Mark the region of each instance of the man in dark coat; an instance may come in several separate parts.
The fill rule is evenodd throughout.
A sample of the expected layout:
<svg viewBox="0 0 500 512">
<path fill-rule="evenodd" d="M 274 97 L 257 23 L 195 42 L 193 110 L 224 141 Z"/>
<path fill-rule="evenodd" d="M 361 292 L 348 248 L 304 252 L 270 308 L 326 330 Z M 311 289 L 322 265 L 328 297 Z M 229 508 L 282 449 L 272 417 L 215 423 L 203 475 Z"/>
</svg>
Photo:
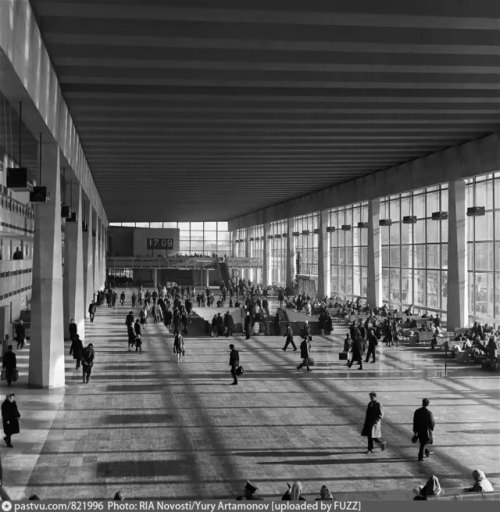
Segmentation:
<svg viewBox="0 0 500 512">
<path fill-rule="evenodd" d="M 225 335 L 228 336 L 232 336 L 234 331 L 234 321 L 229 311 L 227 311 L 224 316 Z"/>
<path fill-rule="evenodd" d="M 24 348 L 25 336 L 25 328 L 22 320 L 20 320 L 18 324 L 17 324 L 15 328 L 15 332 L 17 343 L 17 350 Z"/>
<path fill-rule="evenodd" d="M 245 331 L 246 339 L 250 339 L 251 323 L 251 319 L 249 311 L 248 313 L 247 311 L 244 322 L 244 327 Z"/>
<path fill-rule="evenodd" d="M 19 424 L 19 420 L 20 414 L 18 410 L 17 405 L 15 401 L 15 396 L 12 392 L 6 396 L 6 398 L 1 407 L 3 426 L 4 431 L 5 435 L 4 440 L 7 446 L 11 448 L 14 446 L 11 443 L 11 436 L 20 432 Z"/>
<path fill-rule="evenodd" d="M 69 338 L 72 342 L 74 340 L 77 334 L 77 325 L 74 320 L 73 318 L 70 319 L 69 328 Z"/>
<path fill-rule="evenodd" d="M 362 361 L 362 344 L 360 336 L 356 334 L 355 338 L 353 338 L 351 347 L 352 355 L 351 359 L 347 366 L 350 368 L 355 361 L 359 363 L 359 370 L 363 370 Z"/>
<path fill-rule="evenodd" d="M 87 383 L 89 382 L 94 360 L 94 353 L 93 344 L 89 343 L 86 348 L 82 351 L 81 358 L 82 367 L 83 373 L 83 383 Z"/>
<path fill-rule="evenodd" d="M 381 421 L 383 417 L 383 406 L 377 401 L 375 392 L 369 392 L 370 401 L 367 407 L 364 425 L 362 431 L 361 435 L 368 437 L 368 443 L 367 454 L 373 453 L 374 441 L 380 445 L 383 452 L 386 446 L 386 442 L 381 439 Z"/>
<path fill-rule="evenodd" d="M 70 348 L 69 354 L 72 355 L 76 362 L 76 369 L 80 368 L 82 352 L 83 352 L 83 344 L 78 334 L 76 334 L 72 341 Z"/>
<path fill-rule="evenodd" d="M 133 312 L 134 311 L 129 311 L 129 313 L 127 314 L 125 323 L 127 327 L 128 345 L 129 352 L 131 348 L 135 343 L 134 317 Z"/>
<path fill-rule="evenodd" d="M 297 370 L 299 370 L 304 366 L 306 366 L 308 372 L 309 370 L 310 372 L 309 361 L 309 355 L 311 347 L 310 348 L 310 343 L 309 339 L 304 339 L 300 345 L 301 357 L 303 359 L 302 363 L 297 366 Z"/>
<path fill-rule="evenodd" d="M 89 306 L 88 310 L 89 314 L 90 322 L 93 323 L 97 307 L 94 301 L 92 301 Z"/>
<path fill-rule="evenodd" d="M 231 367 L 231 375 L 233 376 L 233 380 L 232 384 L 234 385 L 238 384 L 236 371 L 240 364 L 239 363 L 239 352 L 235 349 L 233 344 L 229 344 L 230 351 L 230 355 L 229 364 Z"/>
<path fill-rule="evenodd" d="M 16 356 L 13 350 L 13 346 L 8 344 L 7 350 L 3 356 L 2 367 L 5 371 L 5 377 L 9 388 L 12 384 L 13 377 L 17 366 Z"/>
<path fill-rule="evenodd" d="M 418 461 L 423 461 L 424 457 L 424 453 L 427 458 L 432 452 L 426 448 L 426 444 L 433 444 L 433 432 L 435 425 L 435 423 L 432 412 L 427 408 L 429 404 L 429 400 L 425 397 L 422 401 L 422 407 L 415 410 L 413 421 L 413 432 L 418 438 L 420 445 L 418 456 Z"/>
</svg>

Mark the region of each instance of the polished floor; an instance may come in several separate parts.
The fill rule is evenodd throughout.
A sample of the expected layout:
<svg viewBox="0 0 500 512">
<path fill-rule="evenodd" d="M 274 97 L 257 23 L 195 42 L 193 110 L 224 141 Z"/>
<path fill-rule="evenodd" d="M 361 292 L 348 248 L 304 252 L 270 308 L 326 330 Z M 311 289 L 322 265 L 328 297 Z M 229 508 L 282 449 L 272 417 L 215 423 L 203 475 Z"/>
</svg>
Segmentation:
<svg viewBox="0 0 500 512">
<path fill-rule="evenodd" d="M 93 324 L 86 322 L 86 341 L 95 344 L 96 360 L 90 384 L 83 384 L 66 345 L 66 389 L 38 390 L 27 388 L 27 348 L 17 354 L 22 375 L 13 388 L 21 415 L 21 433 L 13 437 L 14 448 L 1 447 L 4 486 L 14 500 L 36 494 L 41 498 L 111 498 L 118 489 L 128 498 L 230 498 L 239 494 L 246 479 L 253 481 L 263 498 L 281 497 L 288 481 L 301 480 L 307 500 L 318 496 L 321 485 L 326 483 L 338 499 L 390 500 L 413 499 L 412 489 L 435 473 L 444 488 L 470 485 L 472 469 L 482 468 L 500 490 L 500 391 L 498 374 L 487 373 L 474 366 L 461 366 L 423 347 L 381 347 L 375 363 L 364 363 L 364 370 L 348 369 L 338 358 L 346 328 L 337 326 L 333 336 L 313 339 L 315 365 L 311 372 L 296 370 L 300 352 L 282 351 L 284 338 L 274 337 L 186 338 L 186 358 L 179 364 L 172 350 L 172 339 L 163 325 L 147 324 L 142 353 L 127 352 L 125 317 L 129 306 L 114 309 L 100 306 Z M 411 444 L 412 416 L 424 396 L 428 398 L 436 420 L 434 455 L 422 462 L 417 462 L 417 446 Z M 366 438 L 360 437 L 369 391 L 376 391 L 385 411 L 382 430 L 388 444 L 387 451 L 366 455 Z M 228 344 L 232 342 L 237 346 L 245 372 L 237 386 L 231 385 Z"/>
</svg>

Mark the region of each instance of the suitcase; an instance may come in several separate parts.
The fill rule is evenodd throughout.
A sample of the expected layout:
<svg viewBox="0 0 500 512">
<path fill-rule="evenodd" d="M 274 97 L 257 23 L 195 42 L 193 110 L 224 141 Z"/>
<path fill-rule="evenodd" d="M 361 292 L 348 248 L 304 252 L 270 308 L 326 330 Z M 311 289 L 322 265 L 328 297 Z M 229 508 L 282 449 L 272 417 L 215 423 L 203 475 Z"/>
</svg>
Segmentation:
<svg viewBox="0 0 500 512">
<path fill-rule="evenodd" d="M 342 353 L 339 353 L 339 360 L 347 360 L 347 358 L 348 354 L 344 352 L 340 352 Z"/>
</svg>

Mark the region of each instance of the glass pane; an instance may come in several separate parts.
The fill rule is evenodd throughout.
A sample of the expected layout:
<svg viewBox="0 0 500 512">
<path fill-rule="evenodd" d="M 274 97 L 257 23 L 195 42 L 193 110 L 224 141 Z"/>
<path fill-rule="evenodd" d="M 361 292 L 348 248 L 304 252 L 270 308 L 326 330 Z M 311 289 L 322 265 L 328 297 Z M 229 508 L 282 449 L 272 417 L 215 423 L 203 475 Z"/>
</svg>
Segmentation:
<svg viewBox="0 0 500 512">
<path fill-rule="evenodd" d="M 467 241 L 474 241 L 474 227 L 475 223 L 474 221 L 474 217 L 467 217 L 467 227 L 466 225 L 467 233 Z"/>
<path fill-rule="evenodd" d="M 423 221 L 420 221 L 413 225 L 414 243 L 424 243 L 426 242 L 425 231 L 425 224 L 427 224 Z"/>
<path fill-rule="evenodd" d="M 407 216 L 411 216 L 412 214 L 412 202 L 410 197 L 406 196 L 401 199 L 401 217 Z"/>
<path fill-rule="evenodd" d="M 440 223 L 439 221 L 427 220 L 428 221 L 423 221 L 421 222 L 426 222 L 427 228 L 427 234 L 426 236 L 427 242 L 439 242 L 440 240 Z"/>
<path fill-rule="evenodd" d="M 412 254 L 411 247 L 413 246 L 407 245 L 403 245 L 401 248 L 402 253 L 401 254 L 401 267 L 406 268 L 411 268 L 412 266 Z"/>
<path fill-rule="evenodd" d="M 400 199 L 398 198 L 394 200 L 391 200 L 390 205 L 390 217 L 393 221 L 397 221 L 401 220 L 400 211 Z"/>
<path fill-rule="evenodd" d="M 415 245 L 414 247 L 415 267 L 418 268 L 426 268 L 425 249 L 426 246 L 422 244 L 418 245 Z"/>
<path fill-rule="evenodd" d="M 399 244 L 401 239 L 400 236 L 400 231 L 402 224 L 398 222 L 396 223 L 391 225 L 389 229 L 389 242 L 391 245 L 395 245 Z M 402 228 L 406 227 L 404 224 Z"/>
<path fill-rule="evenodd" d="M 447 306 L 447 272 L 444 271 L 440 273 L 441 275 L 441 309 L 446 310 Z"/>
<path fill-rule="evenodd" d="M 492 181 L 488 180 L 483 182 L 476 184 L 475 206 L 485 206 L 487 210 L 492 209 L 493 207 L 493 185 Z"/>
<path fill-rule="evenodd" d="M 500 179 L 497 177 L 494 181 L 494 195 L 495 207 L 496 209 L 500 209 Z"/>
<path fill-rule="evenodd" d="M 389 267 L 390 263 L 389 256 L 389 246 L 382 246 L 382 266 L 385 267 Z"/>
<path fill-rule="evenodd" d="M 401 229 L 401 243 L 405 244 L 412 243 L 413 235 L 413 226 L 415 225 L 409 224 L 402 224 Z"/>
<path fill-rule="evenodd" d="M 475 287 L 475 306 L 474 310 L 477 315 L 493 318 L 493 274 L 481 273 L 476 272 L 474 285 Z"/>
<path fill-rule="evenodd" d="M 390 268 L 390 302 L 400 302 L 400 270 L 395 268 Z"/>
<path fill-rule="evenodd" d="M 417 216 L 419 218 L 425 217 L 425 197 L 422 193 L 422 195 L 417 195 L 413 197 L 413 215 Z"/>
<path fill-rule="evenodd" d="M 390 266 L 399 268 L 401 264 L 400 257 L 400 247 L 398 246 L 396 247 L 391 247 L 390 250 Z"/>
<path fill-rule="evenodd" d="M 440 276 L 440 272 L 436 271 L 427 271 L 427 302 L 429 307 L 434 308 L 439 308 L 439 303 L 440 293 L 441 289 L 439 280 Z"/>
<path fill-rule="evenodd" d="M 499 319 L 500 317 L 500 273 L 495 274 L 495 310 L 494 308 L 495 315 L 495 319 Z"/>
<path fill-rule="evenodd" d="M 387 268 L 383 268 L 382 271 L 382 282 L 383 300 L 389 300 L 389 269 Z"/>
<path fill-rule="evenodd" d="M 426 216 L 429 217 L 431 216 L 432 212 L 439 211 L 440 205 L 440 196 L 439 192 L 433 192 L 427 194 Z"/>
<path fill-rule="evenodd" d="M 381 237 L 381 241 L 382 245 L 388 245 L 389 243 L 389 227 L 383 226 L 381 226 L 380 229 Z"/>
<path fill-rule="evenodd" d="M 493 240 L 493 212 L 486 212 L 486 216 L 476 217 L 475 220 L 475 237 L 476 241 L 481 240 Z"/>
<path fill-rule="evenodd" d="M 475 243 L 475 270 L 493 271 L 494 243 L 482 242 L 484 243 Z"/>
<path fill-rule="evenodd" d="M 353 263 L 353 251 L 352 247 L 346 247 L 345 250 L 345 261 L 346 265 L 352 265 Z"/>
<path fill-rule="evenodd" d="M 430 268 L 440 268 L 440 263 L 439 244 L 428 244 L 427 247 L 427 267 Z"/>
<path fill-rule="evenodd" d="M 447 269 L 448 267 L 448 245 L 447 243 L 443 243 L 442 245 L 441 243 L 441 265 L 442 269 Z"/>
<path fill-rule="evenodd" d="M 365 267 L 367 266 L 367 261 L 368 257 L 367 252 L 367 247 L 361 247 L 361 265 Z M 499 266 L 500 268 L 500 265 Z"/>
<path fill-rule="evenodd" d="M 410 269 L 402 270 L 401 280 L 401 303 L 409 305 L 413 303 L 412 288 L 413 288 L 412 275 L 412 270 Z"/>
<path fill-rule="evenodd" d="M 414 270 L 414 283 L 415 291 L 414 295 L 415 303 L 416 304 L 424 306 L 426 305 L 425 300 L 425 270 Z"/>
<path fill-rule="evenodd" d="M 220 231 L 227 231 L 228 229 L 228 222 L 224 222 L 217 222 L 217 229 Z M 209 222 L 206 223 L 206 229 L 210 229 L 212 228 L 208 228 L 207 225 L 213 224 Z"/>
<path fill-rule="evenodd" d="M 352 281 L 353 277 L 353 273 L 352 275 L 353 268 L 351 267 L 346 267 L 345 278 L 345 288 L 346 294 L 351 295 L 353 292 L 353 283 Z"/>
</svg>

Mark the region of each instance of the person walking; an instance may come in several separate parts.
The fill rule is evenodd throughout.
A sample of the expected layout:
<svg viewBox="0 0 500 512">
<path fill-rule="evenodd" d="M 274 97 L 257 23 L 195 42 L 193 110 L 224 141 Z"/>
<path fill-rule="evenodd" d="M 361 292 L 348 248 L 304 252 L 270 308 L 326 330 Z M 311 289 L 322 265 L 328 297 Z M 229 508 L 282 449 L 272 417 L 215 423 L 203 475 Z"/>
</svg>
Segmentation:
<svg viewBox="0 0 500 512">
<path fill-rule="evenodd" d="M 383 408 L 376 398 L 377 396 L 375 392 L 369 392 L 370 401 L 367 407 L 364 425 L 360 435 L 368 437 L 368 445 L 366 453 L 369 454 L 373 453 L 374 446 L 374 442 L 380 445 L 382 451 L 384 451 L 386 447 L 386 442 L 381 439 L 381 421 L 383 417 Z"/>
<path fill-rule="evenodd" d="M 237 369 L 240 365 L 239 360 L 239 353 L 235 348 L 233 344 L 229 344 L 230 351 L 230 355 L 229 364 L 231 367 L 231 374 L 233 378 L 233 383 L 232 381 L 233 386 L 238 384 L 237 375 Z"/>
<path fill-rule="evenodd" d="M 88 310 L 89 314 L 90 322 L 93 323 L 97 307 L 94 301 L 92 301 L 89 306 Z"/>
<path fill-rule="evenodd" d="M 362 343 L 360 335 L 356 335 L 352 340 L 351 350 L 352 352 L 351 359 L 347 365 L 350 369 L 354 361 L 359 363 L 359 370 L 363 370 L 362 361 Z"/>
<path fill-rule="evenodd" d="M 181 334 L 179 333 L 175 335 L 174 340 L 173 347 L 173 351 L 177 356 L 177 362 L 180 363 L 185 353 L 184 344 L 184 340 Z"/>
<path fill-rule="evenodd" d="M 291 326 L 287 322 L 286 327 L 286 332 L 284 336 L 285 338 L 286 336 L 286 341 L 284 346 L 282 350 L 286 351 L 287 348 L 289 344 L 291 344 L 295 352 L 297 348 L 294 342 L 293 337 L 293 332 Z"/>
<path fill-rule="evenodd" d="M 81 364 L 81 360 L 83 349 L 83 344 L 78 334 L 76 334 L 72 341 L 70 348 L 69 355 L 73 355 L 73 359 L 76 360 L 76 369 L 79 369 Z"/>
<path fill-rule="evenodd" d="M 369 362 L 370 354 L 372 357 L 372 363 L 376 362 L 375 356 L 376 346 L 378 345 L 378 341 L 374 331 L 373 329 L 370 329 L 368 335 L 368 349 L 366 355 L 365 362 Z"/>
<path fill-rule="evenodd" d="M 24 324 L 23 320 L 20 320 L 17 324 L 15 328 L 15 332 L 17 343 L 17 350 L 23 349 L 24 348 L 25 338 L 26 336 Z"/>
<path fill-rule="evenodd" d="M 8 448 L 13 448 L 11 441 L 11 436 L 20 432 L 19 423 L 20 414 L 18 410 L 16 402 L 14 392 L 6 395 L 4 402 L 2 404 L 1 409 L 4 433 L 5 435 L 4 440 Z"/>
<path fill-rule="evenodd" d="M 309 364 L 309 355 L 311 348 L 310 342 L 308 338 L 304 338 L 300 346 L 301 356 L 301 358 L 304 360 L 297 366 L 297 370 L 299 370 L 304 366 L 306 366 L 308 372 L 311 370 Z"/>
<path fill-rule="evenodd" d="M 251 319 L 249 311 L 248 313 L 247 311 L 244 322 L 245 339 L 250 339 L 251 325 Z"/>
<path fill-rule="evenodd" d="M 68 329 L 69 333 L 69 338 L 72 342 L 78 333 L 78 328 L 76 323 L 75 322 L 74 318 L 71 318 L 70 321 Z"/>
<path fill-rule="evenodd" d="M 17 367 L 17 362 L 15 353 L 13 351 L 13 346 L 8 344 L 7 349 L 3 356 L 2 367 L 5 372 L 5 378 L 9 387 L 11 387 Z"/>
<path fill-rule="evenodd" d="M 425 452 L 425 457 L 429 457 L 432 453 L 426 446 L 429 444 L 433 444 L 433 433 L 435 426 L 434 418 L 432 413 L 428 408 L 430 401 L 425 397 L 422 401 L 422 407 L 414 411 L 413 428 L 414 436 L 417 437 L 420 444 L 418 455 L 418 461 L 423 461 Z"/>
<path fill-rule="evenodd" d="M 130 351 L 131 347 L 135 345 L 135 341 L 134 318 L 133 311 L 129 311 L 129 312 L 126 317 L 125 322 L 125 323 L 127 327 L 128 347 L 129 352 Z"/>
<path fill-rule="evenodd" d="M 81 355 L 81 359 L 83 375 L 83 383 L 89 383 L 91 373 L 94 361 L 95 352 L 94 354 L 93 344 L 89 343 L 86 348 L 84 348 Z"/>
</svg>

